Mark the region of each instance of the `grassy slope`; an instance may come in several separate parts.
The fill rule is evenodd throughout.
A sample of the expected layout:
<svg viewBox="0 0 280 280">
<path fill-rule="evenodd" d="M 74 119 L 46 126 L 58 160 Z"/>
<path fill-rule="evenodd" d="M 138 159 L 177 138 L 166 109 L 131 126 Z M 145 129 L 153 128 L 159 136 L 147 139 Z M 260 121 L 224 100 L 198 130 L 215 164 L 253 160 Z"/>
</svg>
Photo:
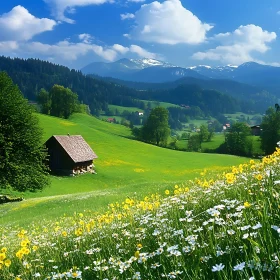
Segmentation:
<svg viewBox="0 0 280 280">
<path fill-rule="evenodd" d="M 163 190 L 166 186 L 170 186 L 198 176 L 203 169 L 222 170 L 229 166 L 236 165 L 247 160 L 239 157 L 223 155 L 188 153 L 170 150 L 150 145 L 130 139 L 130 131 L 126 127 L 101 121 L 93 117 L 77 114 L 69 120 L 60 119 L 43 115 L 38 115 L 44 131 L 44 141 L 52 135 L 71 134 L 81 134 L 90 145 L 99 157 L 95 162 L 98 175 L 85 175 L 77 177 L 52 177 L 51 187 L 47 188 L 43 192 L 23 194 L 27 199 L 22 202 L 4 205 L 0 205 L 0 223 L 9 222 L 16 222 L 26 223 L 35 219 L 50 218 L 62 215 L 67 212 L 82 211 L 86 209 L 99 210 L 105 207 L 110 202 L 119 201 L 128 196 L 141 196 Z"/>
</svg>

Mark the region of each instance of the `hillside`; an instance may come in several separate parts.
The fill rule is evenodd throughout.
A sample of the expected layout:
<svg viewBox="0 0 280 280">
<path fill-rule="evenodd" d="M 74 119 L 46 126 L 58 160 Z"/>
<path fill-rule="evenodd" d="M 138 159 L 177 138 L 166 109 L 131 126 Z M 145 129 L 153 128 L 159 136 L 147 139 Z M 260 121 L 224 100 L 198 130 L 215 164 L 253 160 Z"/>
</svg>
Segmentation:
<svg viewBox="0 0 280 280">
<path fill-rule="evenodd" d="M 214 174 L 203 170 L 194 181 L 186 180 L 160 183 L 154 188 L 148 180 L 142 185 L 143 193 L 136 185 L 131 187 L 130 192 L 124 187 L 89 192 L 42 197 L 0 206 L 1 219 L 0 240 L 1 257 L 3 261 L 0 271 L 0 278 L 4 280 L 17 279 L 121 279 L 202 279 L 279 279 L 279 202 L 279 163 L 280 149 L 273 154 L 258 161 L 253 160 Z M 41 123 L 49 127 L 50 122 L 59 126 L 72 127 L 74 132 L 91 127 L 101 140 L 103 133 L 108 135 L 108 129 L 97 122 L 77 114 L 70 122 L 61 123 L 55 118 L 41 118 Z M 150 146 L 151 162 L 164 170 L 169 162 L 166 156 L 180 155 L 173 151 L 167 154 L 159 148 L 166 163 L 154 162 L 157 152 Z M 77 178 L 69 178 L 68 182 L 76 180 L 76 191 L 82 191 L 85 175 Z M 115 126 L 110 136 L 122 137 L 126 135 L 125 131 Z M 190 167 L 195 156 L 191 153 L 186 157 L 190 162 L 183 161 L 176 164 Z M 144 160 L 137 151 L 137 161 L 130 162 L 132 168 L 137 164 L 143 164 Z M 60 186 L 64 186 L 65 194 L 70 186 L 65 183 L 66 178 L 59 178 Z M 91 177 L 92 187 L 96 186 L 95 178 L 102 175 L 104 164 L 99 174 Z M 110 168 L 120 171 L 121 167 L 111 163 Z M 96 145 L 97 149 L 106 153 L 102 145 Z M 128 143 L 127 152 L 133 154 Z M 96 164 L 101 166 L 102 160 Z M 124 154 L 123 159 L 129 160 Z M 110 154 L 111 159 L 116 154 Z M 191 178 L 185 173 L 185 178 Z M 201 164 L 205 165 L 201 157 Z M 158 177 L 158 182 L 163 181 Z"/>
<path fill-rule="evenodd" d="M 37 95 L 42 88 L 49 90 L 55 83 L 65 87 L 69 87 L 72 91 L 77 93 L 80 101 L 88 105 L 93 115 L 99 115 L 101 111 L 108 109 L 108 104 L 112 104 L 129 107 L 138 107 L 139 100 L 154 100 L 181 104 L 192 99 L 192 103 L 186 104 L 190 106 L 199 106 L 204 103 L 201 108 L 203 110 L 207 108 L 206 114 L 233 113 L 244 109 L 247 112 L 264 112 L 268 106 L 275 103 L 273 97 L 267 93 L 264 97 L 259 93 L 251 92 L 231 86 L 219 86 L 222 82 L 218 82 L 207 87 L 199 84 L 200 79 L 194 79 L 191 83 L 183 85 L 185 89 L 182 93 L 182 88 L 180 83 L 176 84 L 172 89 L 163 87 L 159 89 L 137 90 L 117 83 L 113 81 L 107 81 L 83 75 L 80 71 L 72 70 L 66 67 L 35 59 L 13 59 L 1 56 L 0 59 L 0 71 L 6 71 L 12 79 L 19 87 L 25 97 L 32 101 L 36 101 Z M 217 109 L 209 109 L 199 95 L 203 95 L 203 91 L 211 88 L 211 100 L 224 110 Z M 180 100 L 177 98 L 172 99 L 173 95 L 180 95 Z M 150 71 L 151 66 L 142 70 Z M 162 68 L 163 72 L 170 68 Z M 174 70 L 176 67 L 170 67 Z"/>
<path fill-rule="evenodd" d="M 97 175 L 90 174 L 77 177 L 52 177 L 52 186 L 41 192 L 23 194 L 28 199 L 20 203 L 16 203 L 11 206 L 7 205 L 1 206 L 1 222 L 16 222 L 27 223 L 32 220 L 59 216 L 68 211 L 82 211 L 86 205 L 90 205 L 92 211 L 107 207 L 109 202 L 121 200 L 128 196 L 142 196 L 152 192 L 156 192 L 176 183 L 180 183 L 197 176 L 206 169 L 212 172 L 225 170 L 232 165 L 237 165 L 246 161 L 248 159 L 226 155 L 206 154 L 179 152 L 150 145 L 130 139 L 130 131 L 124 126 L 108 123 L 86 115 L 76 114 L 68 121 L 43 115 L 38 115 L 41 125 L 44 129 L 44 142 L 52 135 L 58 135 L 70 133 L 72 135 L 81 134 L 99 157 L 95 162 Z"/>
<path fill-rule="evenodd" d="M 205 79 L 190 77 L 184 77 L 172 82 L 158 83 L 152 83 L 136 82 L 130 81 L 111 78 L 108 77 L 104 78 L 94 75 L 90 76 L 106 81 L 118 84 L 139 90 L 153 91 L 166 90 L 171 90 L 183 85 L 189 86 L 194 85 L 198 86 L 204 90 L 215 90 L 219 92 L 223 93 L 232 97 L 239 100 L 246 101 L 241 105 L 245 105 L 244 110 L 248 105 L 259 112 L 263 112 L 270 106 L 275 103 L 277 103 L 277 99 L 275 95 L 268 92 L 261 87 L 254 86 L 240 82 L 224 78 L 225 79 Z"/>
</svg>

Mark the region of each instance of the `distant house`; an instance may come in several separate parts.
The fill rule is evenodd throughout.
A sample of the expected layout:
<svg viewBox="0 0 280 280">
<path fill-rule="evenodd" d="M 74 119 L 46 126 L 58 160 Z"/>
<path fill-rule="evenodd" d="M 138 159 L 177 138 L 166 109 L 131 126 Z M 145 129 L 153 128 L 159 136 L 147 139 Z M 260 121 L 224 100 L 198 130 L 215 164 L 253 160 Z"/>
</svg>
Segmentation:
<svg viewBox="0 0 280 280">
<path fill-rule="evenodd" d="M 140 116 L 143 116 L 145 114 L 142 112 L 138 112 L 139 117 Z"/>
<path fill-rule="evenodd" d="M 116 119 L 114 118 L 108 118 L 107 121 L 111 123 L 115 123 L 116 121 Z"/>
<path fill-rule="evenodd" d="M 91 173 L 95 173 L 93 162 L 93 160 L 97 158 L 97 156 L 81 135 L 54 135 L 48 139 L 45 144 L 47 148 L 49 157 L 49 165 L 51 172 L 61 175 L 72 175 L 89 172 Z"/>
<path fill-rule="evenodd" d="M 251 129 L 252 135 L 256 136 L 260 136 L 261 132 L 261 130 L 260 125 L 255 125 L 250 127 Z"/>
</svg>

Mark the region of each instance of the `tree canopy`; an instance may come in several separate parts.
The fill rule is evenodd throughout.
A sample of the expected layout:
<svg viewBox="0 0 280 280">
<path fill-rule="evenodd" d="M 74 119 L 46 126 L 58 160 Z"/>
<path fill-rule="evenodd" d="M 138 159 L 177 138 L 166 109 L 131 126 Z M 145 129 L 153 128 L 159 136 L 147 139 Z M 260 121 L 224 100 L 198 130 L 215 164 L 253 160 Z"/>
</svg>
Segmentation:
<svg viewBox="0 0 280 280">
<path fill-rule="evenodd" d="M 170 129 L 168 123 L 168 110 L 162 107 L 157 107 L 153 109 L 152 109 L 149 116 L 146 121 L 142 128 L 142 136 L 143 140 L 149 142 L 154 143 L 157 145 L 166 145 L 168 137 L 169 137 L 170 133 Z"/>
<path fill-rule="evenodd" d="M 277 103 L 275 106 L 275 111 L 273 108 L 269 108 L 266 113 L 261 124 L 262 133 L 261 134 L 261 146 L 265 154 L 272 154 L 275 150 L 276 145 L 277 147 L 277 142 L 280 141 L 280 115 L 279 106 Z"/>
<path fill-rule="evenodd" d="M 4 189 L 11 188 L 20 191 L 31 191 L 40 190 L 49 183 L 46 166 L 43 164 L 46 157 L 46 153 L 42 147 L 42 130 L 39 126 L 38 119 L 34 114 L 32 108 L 24 98 L 18 88 L 12 81 L 6 73 L 0 71 L 0 189 Z"/>
<path fill-rule="evenodd" d="M 225 138 L 225 142 L 226 148 L 229 154 L 237 155 L 242 156 L 250 156 L 252 152 L 252 139 L 247 136 L 251 136 L 251 131 L 250 127 L 246 124 L 241 122 L 236 122 L 231 126 L 230 130 L 226 134 Z"/>
</svg>

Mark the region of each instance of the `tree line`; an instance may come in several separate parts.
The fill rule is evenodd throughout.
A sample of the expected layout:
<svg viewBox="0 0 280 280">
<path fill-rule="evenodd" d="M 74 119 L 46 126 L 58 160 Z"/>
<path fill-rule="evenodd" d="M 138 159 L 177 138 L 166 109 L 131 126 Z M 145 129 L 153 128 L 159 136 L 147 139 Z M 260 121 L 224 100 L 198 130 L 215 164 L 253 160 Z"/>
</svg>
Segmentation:
<svg viewBox="0 0 280 280">
<path fill-rule="evenodd" d="M 29 100 L 36 101 L 42 87 L 49 92 L 55 83 L 71 90 L 78 95 L 78 100 L 82 103 L 87 104 L 92 114 L 98 116 L 100 112 L 108 109 L 108 104 L 131 107 L 137 107 L 141 108 L 146 105 L 140 100 L 153 100 L 174 103 L 174 104 L 190 106 L 189 115 L 193 114 L 202 116 L 209 115 L 214 116 L 218 114 L 231 113 L 238 111 L 242 108 L 249 111 L 254 109 L 254 104 L 247 101 L 237 99 L 216 90 L 206 90 L 199 86 L 194 84 L 184 85 L 179 85 L 175 88 L 169 89 L 149 90 L 138 90 L 112 82 L 107 82 L 103 80 L 84 75 L 79 71 L 37 59 L 27 59 L 11 58 L 0 56 L 0 71 L 6 71 L 12 79 L 19 87 L 25 98 Z"/>
</svg>

